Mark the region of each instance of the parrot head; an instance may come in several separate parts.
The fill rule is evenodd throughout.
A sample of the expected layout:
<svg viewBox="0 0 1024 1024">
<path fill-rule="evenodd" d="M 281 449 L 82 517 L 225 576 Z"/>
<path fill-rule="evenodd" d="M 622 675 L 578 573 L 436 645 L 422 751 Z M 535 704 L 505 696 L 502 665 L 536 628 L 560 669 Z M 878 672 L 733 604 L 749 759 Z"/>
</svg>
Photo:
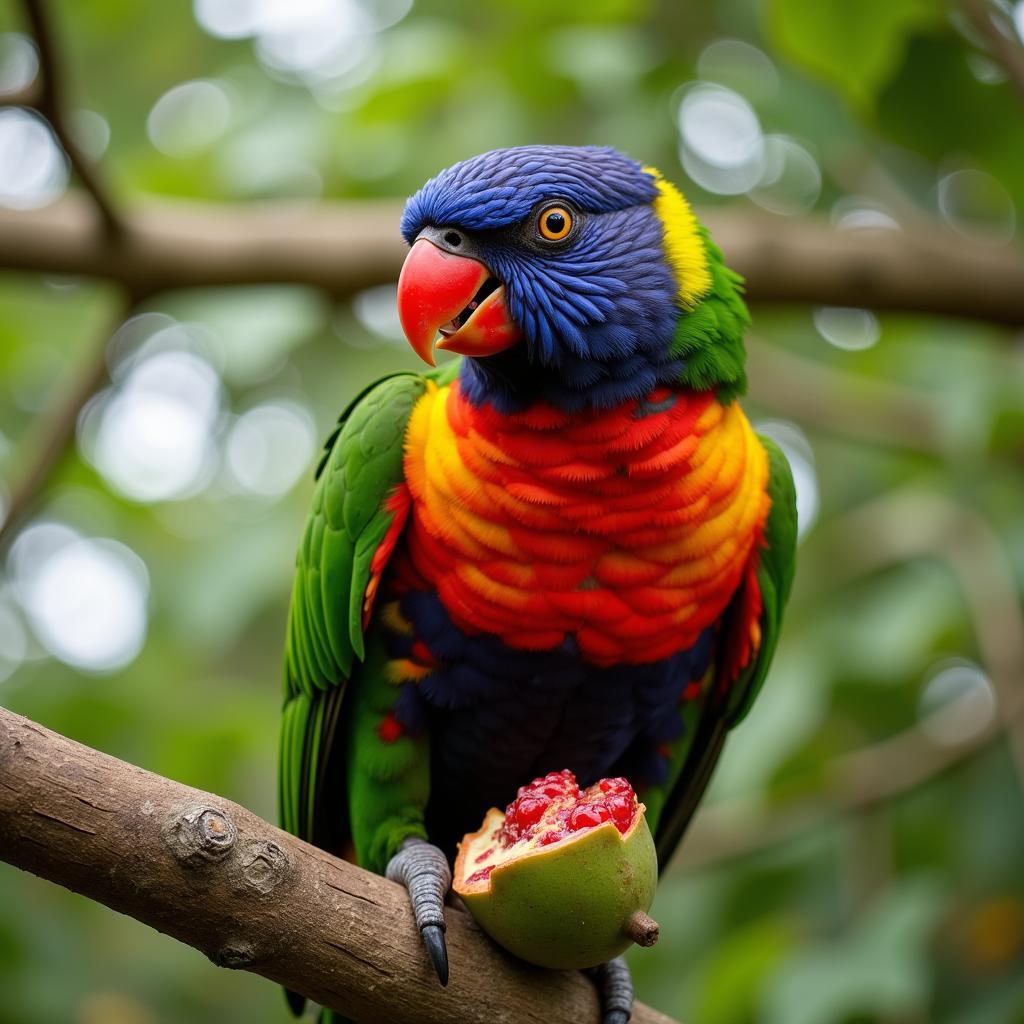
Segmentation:
<svg viewBox="0 0 1024 1024">
<path fill-rule="evenodd" d="M 748 321 L 738 276 L 729 271 L 680 193 L 658 173 L 607 147 L 528 146 L 489 152 L 457 164 L 435 176 L 407 202 L 400 227 L 411 248 L 398 281 L 398 309 L 403 328 L 416 353 L 433 365 L 435 348 L 464 355 L 462 383 L 471 401 L 491 400 L 507 412 L 541 399 L 563 409 L 608 408 L 667 384 L 717 389 L 726 401 L 744 388 L 742 332 Z"/>
</svg>

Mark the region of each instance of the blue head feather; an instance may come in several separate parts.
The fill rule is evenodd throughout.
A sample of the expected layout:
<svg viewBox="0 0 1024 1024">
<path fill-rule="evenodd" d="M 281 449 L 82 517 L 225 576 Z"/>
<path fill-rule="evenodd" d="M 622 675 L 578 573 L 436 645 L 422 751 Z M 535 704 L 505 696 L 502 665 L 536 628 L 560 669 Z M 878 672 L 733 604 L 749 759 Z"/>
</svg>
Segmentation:
<svg viewBox="0 0 1024 1024">
<path fill-rule="evenodd" d="M 489 152 L 452 166 L 432 179 L 408 201 L 402 219 L 402 233 L 410 245 L 425 226 L 454 226 L 472 234 L 481 257 L 505 286 L 508 308 L 524 334 L 524 343 L 491 357 L 464 360 L 461 376 L 464 390 L 472 402 L 492 401 L 504 411 L 514 411 L 541 399 L 564 409 L 607 408 L 646 394 L 658 385 L 679 381 L 685 363 L 672 353 L 673 332 L 680 315 L 677 283 L 664 254 L 662 226 L 651 204 L 658 194 L 655 179 L 634 161 L 607 147 L 530 146 Z M 523 243 L 513 229 L 533 215 L 540 203 L 567 199 L 582 214 L 582 223 L 570 246 L 546 251 Z"/>
</svg>

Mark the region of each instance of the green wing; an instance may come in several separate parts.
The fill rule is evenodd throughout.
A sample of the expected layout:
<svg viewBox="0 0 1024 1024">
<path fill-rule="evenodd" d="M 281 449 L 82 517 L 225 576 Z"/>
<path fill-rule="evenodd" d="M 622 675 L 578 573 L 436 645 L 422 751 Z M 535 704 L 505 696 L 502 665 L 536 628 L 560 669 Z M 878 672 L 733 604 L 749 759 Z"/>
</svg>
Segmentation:
<svg viewBox="0 0 1024 1024">
<path fill-rule="evenodd" d="M 758 435 L 769 456 L 769 478 L 768 491 L 771 503 L 757 574 L 763 607 L 760 620 L 761 642 L 757 655 L 731 692 L 727 715 L 730 729 L 745 717 L 760 690 L 772 662 L 780 633 L 783 613 L 790 594 L 794 574 L 797 528 L 795 490 L 791 470 L 785 456 L 772 439 Z"/>
<path fill-rule="evenodd" d="M 670 782 L 665 791 L 642 794 L 652 811 L 659 862 L 662 868 L 678 844 L 709 781 L 728 731 L 746 716 L 765 679 L 777 645 L 783 612 L 791 588 L 795 562 L 796 526 L 795 492 L 790 468 L 783 453 L 771 439 L 759 437 L 769 456 L 768 490 L 771 501 L 757 572 L 762 604 L 760 619 L 761 641 L 755 657 L 732 686 L 725 688 L 712 683 L 703 699 L 684 706 L 684 733 L 671 757 Z M 727 610 L 725 631 L 731 627 Z"/>
<path fill-rule="evenodd" d="M 299 549 L 287 634 L 284 678 L 285 702 L 280 745 L 279 812 L 283 828 L 317 845 L 332 846 L 345 835 L 344 785 L 332 786 L 328 795 L 321 785 L 334 745 L 348 679 L 364 654 L 363 607 L 373 556 L 392 523 L 395 514 L 383 506 L 397 485 L 403 483 L 403 444 L 405 428 L 414 404 L 426 389 L 426 377 L 400 373 L 376 383 L 356 398 L 342 415 L 319 468 L 311 509 Z"/>
</svg>

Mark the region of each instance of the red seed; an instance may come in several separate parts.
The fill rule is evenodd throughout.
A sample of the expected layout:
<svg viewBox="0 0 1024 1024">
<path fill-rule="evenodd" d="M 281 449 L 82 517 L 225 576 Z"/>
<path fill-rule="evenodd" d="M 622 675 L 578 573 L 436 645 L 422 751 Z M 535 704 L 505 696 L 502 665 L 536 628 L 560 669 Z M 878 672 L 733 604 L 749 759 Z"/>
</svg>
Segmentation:
<svg viewBox="0 0 1024 1024">
<path fill-rule="evenodd" d="M 573 809 L 568 820 L 568 828 L 573 831 L 577 831 L 582 828 L 594 827 L 602 823 L 602 819 L 597 809 L 591 805 L 580 805 Z M 605 820 L 607 820 L 607 810 L 605 810 Z"/>
<path fill-rule="evenodd" d="M 474 863 L 480 863 L 485 860 L 489 858 L 495 851 L 495 847 L 492 846 L 479 855 L 474 859 Z"/>
<path fill-rule="evenodd" d="M 628 780 L 621 777 L 601 780 L 581 793 L 575 775 L 567 769 L 535 778 L 530 784 L 519 788 L 517 797 L 507 807 L 504 821 L 493 837 L 506 850 L 518 844 L 534 841 L 541 846 L 546 846 L 581 830 L 596 827 L 607 820 L 613 820 L 620 832 L 625 833 L 632 824 L 636 814 L 635 794 Z M 494 848 L 478 858 L 478 862 L 490 855 Z"/>
<path fill-rule="evenodd" d="M 515 820 L 519 827 L 525 829 L 535 824 L 539 821 L 548 805 L 548 801 L 534 797 L 522 797 L 515 802 L 513 812 Z"/>
<path fill-rule="evenodd" d="M 487 880 L 493 870 L 493 866 L 488 866 L 470 875 L 466 880 L 467 883 L 472 883 L 481 882 Z"/>
<path fill-rule="evenodd" d="M 626 831 L 633 820 L 636 806 L 633 797 L 622 794 L 614 794 L 607 799 L 607 807 L 616 826 L 622 831 Z"/>
</svg>

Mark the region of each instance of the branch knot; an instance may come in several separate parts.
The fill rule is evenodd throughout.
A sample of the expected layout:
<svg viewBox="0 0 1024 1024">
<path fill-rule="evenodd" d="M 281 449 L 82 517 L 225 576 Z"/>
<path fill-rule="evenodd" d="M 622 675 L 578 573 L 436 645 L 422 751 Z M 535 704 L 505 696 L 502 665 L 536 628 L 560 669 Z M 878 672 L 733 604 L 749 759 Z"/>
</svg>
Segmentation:
<svg viewBox="0 0 1024 1024">
<path fill-rule="evenodd" d="M 164 830 L 165 841 L 176 858 L 185 865 L 194 868 L 205 862 L 217 862 L 224 858 L 234 846 L 237 835 L 237 828 L 229 816 L 217 808 L 200 805 L 190 805 L 172 815 Z"/>
<path fill-rule="evenodd" d="M 242 873 L 248 885 L 262 895 L 269 895 L 288 877 L 292 866 L 290 856 L 277 844 L 270 841 L 257 841 L 250 845 L 241 858 Z"/>
</svg>

